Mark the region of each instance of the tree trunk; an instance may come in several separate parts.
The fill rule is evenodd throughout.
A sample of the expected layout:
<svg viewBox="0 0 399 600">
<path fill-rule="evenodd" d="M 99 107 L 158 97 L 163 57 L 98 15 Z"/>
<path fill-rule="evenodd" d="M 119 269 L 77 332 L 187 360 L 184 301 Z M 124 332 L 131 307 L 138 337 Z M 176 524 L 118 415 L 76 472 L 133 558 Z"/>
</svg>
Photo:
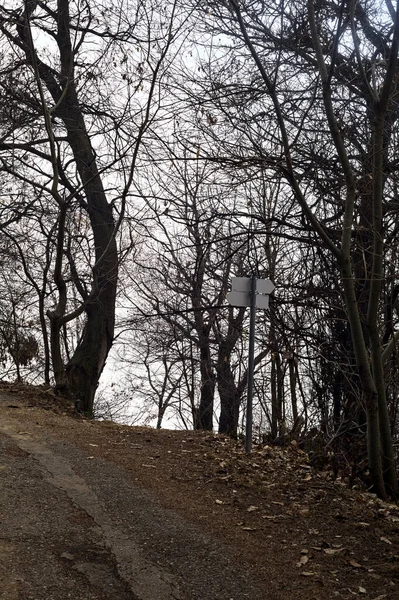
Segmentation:
<svg viewBox="0 0 399 600">
<path fill-rule="evenodd" d="M 226 341 L 222 341 L 219 347 L 218 362 L 216 367 L 218 390 L 220 400 L 221 408 L 219 423 L 219 432 L 230 436 L 236 439 L 237 433 L 239 416 L 240 400 L 240 394 L 234 379 L 234 375 L 231 369 L 231 352 Z"/>
<path fill-rule="evenodd" d="M 194 426 L 195 429 L 207 430 L 212 431 L 213 427 L 213 414 L 215 383 L 215 377 L 212 366 L 208 339 L 203 339 L 200 343 L 200 362 L 201 384 L 201 394 L 199 406 L 196 412 Z"/>
<path fill-rule="evenodd" d="M 283 377 L 280 354 L 277 352 L 272 352 L 271 373 L 271 434 L 273 439 L 275 439 L 282 434 L 283 422 L 284 392 L 283 385 Z"/>
<path fill-rule="evenodd" d="M 298 418 L 298 407 L 296 391 L 296 377 L 294 361 L 295 361 L 295 357 L 293 357 L 288 359 L 289 375 L 290 391 L 292 414 L 293 422 L 297 424 Z"/>
<path fill-rule="evenodd" d="M 278 399 L 277 380 L 276 357 L 276 353 L 272 351 L 271 360 L 271 433 L 272 439 L 276 439 L 278 436 Z"/>
<path fill-rule="evenodd" d="M 44 298 L 44 294 L 41 293 L 39 296 L 39 316 L 41 327 L 42 338 L 44 351 L 44 378 L 45 384 L 50 384 L 50 349 L 48 337 L 46 317 L 45 314 Z"/>
<path fill-rule="evenodd" d="M 219 433 L 224 433 L 234 438 L 237 436 L 238 423 L 239 419 L 239 412 L 243 390 L 246 387 L 235 381 L 234 374 L 231 367 L 231 355 L 241 334 L 246 311 L 245 307 L 240 308 L 234 317 L 234 308 L 229 306 L 228 321 L 228 328 L 225 337 L 221 335 L 219 341 L 218 359 L 216 367 L 217 375 L 218 391 L 221 405 L 221 409 L 219 423 Z"/>
<path fill-rule="evenodd" d="M 369 358 L 365 343 L 362 326 L 360 319 L 355 292 L 355 287 L 352 275 L 352 271 L 349 259 L 342 264 L 342 275 L 345 300 L 351 332 L 352 339 L 360 381 L 361 383 L 367 418 L 367 444 L 369 468 L 376 493 L 383 498 L 386 496 L 381 458 L 381 444 L 380 435 L 377 392 L 375 386 L 370 367 Z"/>
<path fill-rule="evenodd" d="M 62 104 L 61 114 L 68 131 L 68 140 L 73 153 L 85 192 L 88 205 L 88 211 L 93 233 L 96 263 L 93 269 L 93 285 L 96 292 L 93 299 L 85 309 L 86 322 L 83 334 L 74 354 L 66 368 L 66 373 L 69 391 L 76 397 L 79 403 L 79 410 L 91 416 L 92 414 L 95 391 L 113 341 L 114 331 L 118 259 L 116 243 L 114 236 L 114 221 L 111 208 L 108 203 L 97 168 L 94 155 L 78 103 L 74 87 Z"/>
<path fill-rule="evenodd" d="M 57 41 L 60 59 L 59 77 L 55 78 L 54 71 L 39 59 L 34 48 L 30 30 L 29 20 L 36 8 L 36 2 L 26 5 L 25 10 L 18 23 L 17 30 L 23 44 L 27 58 L 38 79 L 39 89 L 42 81 L 47 88 L 57 107 L 53 114 L 62 120 L 66 129 L 68 141 L 85 195 L 86 208 L 91 224 L 95 254 L 95 264 L 92 268 L 92 289 L 88 303 L 84 308 L 86 319 L 84 330 L 75 352 L 64 371 L 60 347 L 60 328 L 71 319 L 65 314 L 66 304 L 66 290 L 62 290 L 63 296 L 51 318 L 51 334 L 52 356 L 55 378 L 58 385 L 66 386 L 69 393 L 74 399 L 79 410 L 92 417 L 95 391 L 113 340 L 118 263 L 112 208 L 108 203 L 96 162 L 95 156 L 80 107 L 74 80 L 74 55 L 70 35 L 69 0 L 58 0 L 57 11 L 58 21 Z M 50 145 L 52 133 L 48 110 L 42 97 L 43 108 Z M 54 193 L 57 194 L 57 165 L 53 163 L 54 175 Z M 62 262 L 62 234 L 59 239 L 58 260 Z M 59 291 L 65 284 L 59 275 Z M 64 220 L 66 208 L 63 204 L 61 210 Z"/>
</svg>

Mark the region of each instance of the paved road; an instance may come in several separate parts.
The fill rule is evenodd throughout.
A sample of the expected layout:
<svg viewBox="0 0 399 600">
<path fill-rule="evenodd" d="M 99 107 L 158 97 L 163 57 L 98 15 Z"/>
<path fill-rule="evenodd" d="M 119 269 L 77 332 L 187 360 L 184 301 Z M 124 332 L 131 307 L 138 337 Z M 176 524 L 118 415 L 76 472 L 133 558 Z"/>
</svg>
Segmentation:
<svg viewBox="0 0 399 600">
<path fill-rule="evenodd" d="M 171 511 L 162 508 L 152 496 L 136 486 L 124 470 L 99 458 L 91 460 L 70 442 L 60 441 L 55 431 L 36 430 L 26 418 L 21 419 L 16 409 L 4 409 L 10 398 L 3 396 L 0 431 L 0 600 L 11 600 L 148 600 L 265 600 L 248 577 L 231 558 L 228 549 Z"/>
</svg>

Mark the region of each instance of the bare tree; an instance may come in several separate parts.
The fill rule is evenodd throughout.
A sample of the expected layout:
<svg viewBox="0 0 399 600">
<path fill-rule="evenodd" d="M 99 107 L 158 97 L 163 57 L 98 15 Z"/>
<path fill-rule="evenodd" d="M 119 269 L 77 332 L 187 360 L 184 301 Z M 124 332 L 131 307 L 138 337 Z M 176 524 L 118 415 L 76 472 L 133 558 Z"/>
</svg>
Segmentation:
<svg viewBox="0 0 399 600">
<path fill-rule="evenodd" d="M 331 254 L 340 273 L 342 294 L 360 381 L 367 418 L 368 460 L 375 489 L 379 495 L 396 494 L 397 484 L 391 438 L 384 369 L 396 343 L 397 334 L 393 331 L 383 346 L 381 332 L 381 296 L 389 234 L 387 229 L 389 222 L 386 199 L 395 195 L 392 177 L 396 170 L 393 150 L 398 118 L 397 89 L 397 58 L 399 38 L 399 10 L 389 2 L 285 2 L 268 7 L 232 0 L 224 3 L 211 3 L 214 18 L 207 17 L 207 28 L 225 34 L 233 58 L 226 69 L 231 78 L 237 77 L 243 61 L 251 60 L 254 67 L 247 78 L 237 83 L 234 91 L 230 86 L 229 105 L 225 101 L 225 112 L 243 133 L 262 127 L 264 141 L 252 155 L 252 161 L 262 161 L 284 177 L 293 199 L 302 212 L 302 225 L 325 251 Z M 226 93 L 229 84 L 219 80 L 216 89 L 219 97 Z"/>
<path fill-rule="evenodd" d="M 80 410 L 91 416 L 96 388 L 114 338 L 115 308 L 119 260 L 117 238 L 126 210 L 126 202 L 135 172 L 140 145 L 159 106 L 158 86 L 167 53 L 173 40 L 175 5 L 170 5 L 161 19 L 153 6 L 138 6 L 125 9 L 123 5 L 103 6 L 59 0 L 53 3 L 27 2 L 19 12 L 3 7 L 0 22 L 6 59 L 3 65 L 2 105 L 10 104 L 9 117 L 4 125 L 1 138 L 2 170 L 10 180 L 33 188 L 47 195 L 57 210 L 56 227 L 50 234 L 54 251 L 51 272 L 54 282 L 53 305 L 48 311 L 52 367 L 57 388 L 72 396 Z M 67 329 L 72 323 L 83 319 L 83 326 L 72 348 L 65 347 Z M 185 17 L 179 17 L 176 32 L 182 25 Z M 112 71 L 109 84 L 103 73 Z"/>
</svg>

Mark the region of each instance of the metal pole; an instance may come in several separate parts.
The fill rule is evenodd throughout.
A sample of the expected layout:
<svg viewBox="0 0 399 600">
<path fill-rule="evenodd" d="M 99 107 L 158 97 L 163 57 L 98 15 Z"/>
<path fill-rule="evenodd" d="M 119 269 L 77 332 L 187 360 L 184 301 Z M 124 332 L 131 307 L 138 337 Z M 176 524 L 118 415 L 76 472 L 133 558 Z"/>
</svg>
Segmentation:
<svg viewBox="0 0 399 600">
<path fill-rule="evenodd" d="M 247 397 L 246 433 L 245 446 L 246 453 L 250 454 L 252 449 L 252 434 L 253 416 L 252 412 L 253 396 L 254 370 L 254 357 L 255 335 L 256 298 L 257 277 L 254 274 L 251 279 L 250 298 L 250 317 L 249 340 L 248 378 Z"/>
</svg>

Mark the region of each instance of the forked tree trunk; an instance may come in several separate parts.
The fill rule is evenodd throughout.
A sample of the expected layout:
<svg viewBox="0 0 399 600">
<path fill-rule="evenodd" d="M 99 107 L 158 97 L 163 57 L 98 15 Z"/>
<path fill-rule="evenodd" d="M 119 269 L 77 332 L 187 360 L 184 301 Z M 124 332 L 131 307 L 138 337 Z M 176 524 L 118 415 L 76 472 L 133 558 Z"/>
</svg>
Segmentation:
<svg viewBox="0 0 399 600">
<path fill-rule="evenodd" d="M 240 405 L 242 394 L 242 386 L 240 382 L 236 382 L 231 364 L 231 355 L 241 334 L 246 311 L 245 307 L 240 308 L 234 317 L 234 308 L 229 306 L 228 327 L 225 338 L 221 337 L 219 344 L 217 364 L 216 366 L 218 390 L 221 407 L 219 425 L 219 433 L 223 433 L 235 438 L 237 435 Z"/>
</svg>

